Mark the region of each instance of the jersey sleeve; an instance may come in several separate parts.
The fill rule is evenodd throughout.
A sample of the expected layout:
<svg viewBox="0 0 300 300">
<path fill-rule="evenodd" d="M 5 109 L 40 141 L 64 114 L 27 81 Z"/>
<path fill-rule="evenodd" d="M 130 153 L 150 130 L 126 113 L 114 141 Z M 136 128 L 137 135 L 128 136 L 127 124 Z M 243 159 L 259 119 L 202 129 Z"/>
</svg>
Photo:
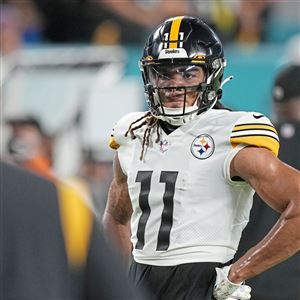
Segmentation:
<svg viewBox="0 0 300 300">
<path fill-rule="evenodd" d="M 237 185 L 244 185 L 247 184 L 243 181 L 232 181 L 230 174 L 230 169 L 231 161 L 239 151 L 248 146 L 258 147 L 265 148 L 273 152 L 277 157 L 279 150 L 279 138 L 276 130 L 268 118 L 261 114 L 253 112 L 255 113 L 245 113 L 234 122 L 230 135 L 230 142 L 232 149 L 228 154 L 225 160 L 224 165 L 224 174 L 225 178 L 229 183 Z"/>
<path fill-rule="evenodd" d="M 128 140 L 128 137 L 126 137 L 126 133 L 128 130 L 131 124 L 136 122 L 137 121 L 146 114 L 144 113 L 146 112 L 134 112 L 126 115 L 117 122 L 111 132 L 111 133 L 108 144 L 111 149 L 117 150 L 120 146 L 125 144 Z"/>
<path fill-rule="evenodd" d="M 252 146 L 265 148 L 273 152 L 277 157 L 279 150 L 279 138 L 276 130 L 273 125 L 268 118 L 261 114 L 257 113 L 248 113 L 238 119 L 233 128 L 230 137 L 230 143 L 234 148 L 238 145 L 242 144 L 248 146 Z"/>
</svg>

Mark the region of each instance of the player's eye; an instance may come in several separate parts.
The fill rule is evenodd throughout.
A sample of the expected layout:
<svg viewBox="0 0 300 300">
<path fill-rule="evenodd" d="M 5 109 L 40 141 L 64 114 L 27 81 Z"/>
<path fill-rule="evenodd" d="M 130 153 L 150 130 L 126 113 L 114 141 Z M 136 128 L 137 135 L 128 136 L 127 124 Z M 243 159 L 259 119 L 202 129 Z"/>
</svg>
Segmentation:
<svg viewBox="0 0 300 300">
<path fill-rule="evenodd" d="M 195 78 L 195 73 L 193 72 L 183 72 L 182 75 L 183 78 L 186 79 L 190 79 Z"/>
</svg>

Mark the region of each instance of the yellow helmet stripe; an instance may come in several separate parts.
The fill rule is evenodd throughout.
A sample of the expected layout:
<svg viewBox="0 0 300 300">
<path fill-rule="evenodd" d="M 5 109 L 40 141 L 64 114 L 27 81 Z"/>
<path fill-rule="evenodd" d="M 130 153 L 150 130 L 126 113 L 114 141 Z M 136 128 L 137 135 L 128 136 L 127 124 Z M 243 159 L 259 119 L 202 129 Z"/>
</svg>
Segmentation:
<svg viewBox="0 0 300 300">
<path fill-rule="evenodd" d="M 178 48 L 179 32 L 181 22 L 183 18 L 183 16 L 179 17 L 177 17 L 173 20 L 171 25 L 169 41 L 170 41 L 169 46 L 169 48 Z M 177 42 L 172 42 L 172 41 L 176 41 Z"/>
</svg>

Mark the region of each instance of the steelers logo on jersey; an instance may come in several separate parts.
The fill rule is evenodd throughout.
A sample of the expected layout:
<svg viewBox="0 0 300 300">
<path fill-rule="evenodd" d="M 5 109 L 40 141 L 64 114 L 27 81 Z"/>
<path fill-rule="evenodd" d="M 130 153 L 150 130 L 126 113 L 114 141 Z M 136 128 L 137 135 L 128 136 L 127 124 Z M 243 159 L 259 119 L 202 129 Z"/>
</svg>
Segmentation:
<svg viewBox="0 0 300 300">
<path fill-rule="evenodd" d="M 206 159 L 210 157 L 213 153 L 215 148 L 215 144 L 213 139 L 210 135 L 206 134 L 200 134 L 202 135 L 198 135 L 194 140 L 191 145 L 191 152 L 195 158 L 196 157 L 198 159 Z"/>
</svg>

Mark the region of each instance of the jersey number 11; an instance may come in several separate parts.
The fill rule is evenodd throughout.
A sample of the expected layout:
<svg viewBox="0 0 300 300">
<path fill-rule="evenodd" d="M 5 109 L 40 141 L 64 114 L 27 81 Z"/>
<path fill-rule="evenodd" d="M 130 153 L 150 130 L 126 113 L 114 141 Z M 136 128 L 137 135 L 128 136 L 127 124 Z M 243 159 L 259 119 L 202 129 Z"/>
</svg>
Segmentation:
<svg viewBox="0 0 300 300">
<path fill-rule="evenodd" d="M 165 191 L 163 196 L 163 200 L 164 206 L 161 217 L 161 222 L 158 234 L 157 246 L 156 250 L 159 251 L 167 250 L 169 246 L 170 242 L 170 233 L 173 222 L 173 211 L 174 201 L 175 185 L 177 178 L 178 172 L 172 171 L 161 171 L 160 178 L 160 183 L 165 183 Z M 136 182 L 140 182 L 141 184 L 139 199 L 139 205 L 141 209 L 142 214 L 139 220 L 137 232 L 137 242 L 135 248 L 138 249 L 143 249 L 145 241 L 145 229 L 151 210 L 149 204 L 149 196 L 151 183 L 151 179 L 153 171 L 138 171 L 136 179 Z"/>
</svg>

